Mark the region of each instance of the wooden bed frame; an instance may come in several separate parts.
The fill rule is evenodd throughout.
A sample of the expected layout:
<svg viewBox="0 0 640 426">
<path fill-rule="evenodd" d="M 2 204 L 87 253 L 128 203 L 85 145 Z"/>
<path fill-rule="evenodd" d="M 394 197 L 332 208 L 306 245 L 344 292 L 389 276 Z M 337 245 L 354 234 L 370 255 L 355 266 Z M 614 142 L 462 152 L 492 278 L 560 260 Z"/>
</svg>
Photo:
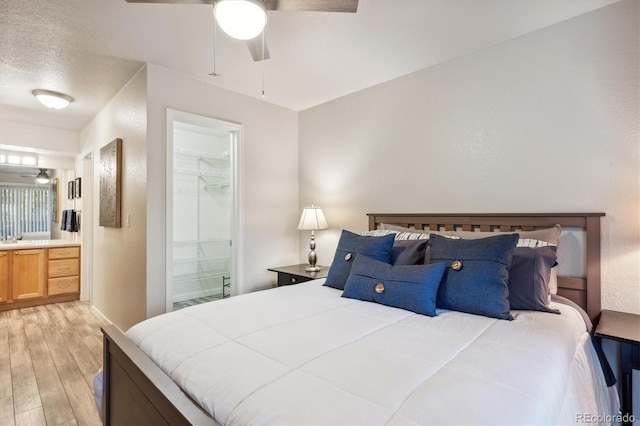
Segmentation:
<svg viewBox="0 0 640 426">
<path fill-rule="evenodd" d="M 156 425 L 163 424 L 180 425 L 184 424 L 219 425 L 179 388 L 167 375 L 115 326 L 107 326 L 102 329 L 104 336 L 104 380 L 102 416 L 105 425 L 125 424 Z M 532 214 L 395 214 L 368 214 L 370 230 L 376 229 L 380 223 L 391 224 L 419 229 L 440 230 L 495 231 L 504 232 L 522 231 L 547 228 L 559 223 L 563 228 L 579 228 L 586 232 L 585 244 L 587 269 L 585 278 L 567 277 L 558 276 L 558 294 L 573 301 L 586 310 L 590 318 L 595 322 L 600 312 L 600 220 L 604 213 Z"/>
</svg>

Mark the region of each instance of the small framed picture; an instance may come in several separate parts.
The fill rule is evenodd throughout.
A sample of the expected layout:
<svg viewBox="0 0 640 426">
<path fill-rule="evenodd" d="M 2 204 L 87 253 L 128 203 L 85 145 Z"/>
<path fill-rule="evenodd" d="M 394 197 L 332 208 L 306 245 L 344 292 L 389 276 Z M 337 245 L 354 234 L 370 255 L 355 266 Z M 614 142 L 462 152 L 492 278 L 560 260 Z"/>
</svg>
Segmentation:
<svg viewBox="0 0 640 426">
<path fill-rule="evenodd" d="M 75 181 L 69 181 L 68 184 L 68 199 L 74 199 L 75 197 Z"/>
<path fill-rule="evenodd" d="M 82 179 L 79 177 L 75 179 L 75 194 L 74 192 L 75 198 L 81 198 L 81 191 L 82 183 L 81 185 Z"/>
</svg>

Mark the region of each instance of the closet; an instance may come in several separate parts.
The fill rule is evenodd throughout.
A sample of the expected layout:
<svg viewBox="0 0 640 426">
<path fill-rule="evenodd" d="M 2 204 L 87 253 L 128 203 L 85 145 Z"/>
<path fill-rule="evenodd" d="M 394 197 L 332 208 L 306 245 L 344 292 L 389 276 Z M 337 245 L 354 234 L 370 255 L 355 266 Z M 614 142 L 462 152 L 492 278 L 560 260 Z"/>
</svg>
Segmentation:
<svg viewBox="0 0 640 426">
<path fill-rule="evenodd" d="M 233 200 L 232 145 L 233 135 L 228 131 L 174 120 L 173 126 L 172 161 L 173 235 L 171 283 L 173 310 L 200 303 L 230 297 L 232 290 L 232 204 Z"/>
</svg>

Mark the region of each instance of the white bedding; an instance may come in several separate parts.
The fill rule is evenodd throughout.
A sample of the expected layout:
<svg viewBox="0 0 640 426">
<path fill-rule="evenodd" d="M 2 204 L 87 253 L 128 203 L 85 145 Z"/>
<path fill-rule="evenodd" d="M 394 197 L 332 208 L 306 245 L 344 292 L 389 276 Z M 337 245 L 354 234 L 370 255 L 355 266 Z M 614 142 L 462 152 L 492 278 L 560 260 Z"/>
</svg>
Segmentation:
<svg viewBox="0 0 640 426">
<path fill-rule="evenodd" d="M 562 315 L 516 310 L 514 322 L 443 310 L 433 318 L 402 310 L 340 297 L 341 291 L 322 286 L 323 279 L 199 305 L 142 322 L 128 331 L 127 335 L 220 424 L 575 424 L 577 413 L 613 414 L 617 409 L 612 402 L 588 334 L 579 313 L 569 306 L 554 304 Z"/>
</svg>

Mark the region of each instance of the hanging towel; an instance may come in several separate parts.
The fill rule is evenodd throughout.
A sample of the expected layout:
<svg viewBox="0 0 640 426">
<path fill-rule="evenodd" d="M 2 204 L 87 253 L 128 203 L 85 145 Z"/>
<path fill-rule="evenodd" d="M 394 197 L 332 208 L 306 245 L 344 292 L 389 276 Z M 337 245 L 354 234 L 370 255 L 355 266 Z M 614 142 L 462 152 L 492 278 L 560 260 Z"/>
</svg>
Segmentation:
<svg viewBox="0 0 640 426">
<path fill-rule="evenodd" d="M 74 210 L 69 210 L 67 214 L 66 227 L 65 231 L 72 232 L 78 232 L 78 227 L 76 211 Z"/>
<path fill-rule="evenodd" d="M 61 230 L 71 232 L 78 232 L 79 227 L 78 225 L 77 214 L 75 210 L 62 210 L 61 226 Z"/>
<path fill-rule="evenodd" d="M 66 229 L 67 223 L 67 219 L 69 210 L 63 210 L 62 213 L 61 221 L 61 225 L 60 229 L 63 231 L 68 230 Z"/>
</svg>

